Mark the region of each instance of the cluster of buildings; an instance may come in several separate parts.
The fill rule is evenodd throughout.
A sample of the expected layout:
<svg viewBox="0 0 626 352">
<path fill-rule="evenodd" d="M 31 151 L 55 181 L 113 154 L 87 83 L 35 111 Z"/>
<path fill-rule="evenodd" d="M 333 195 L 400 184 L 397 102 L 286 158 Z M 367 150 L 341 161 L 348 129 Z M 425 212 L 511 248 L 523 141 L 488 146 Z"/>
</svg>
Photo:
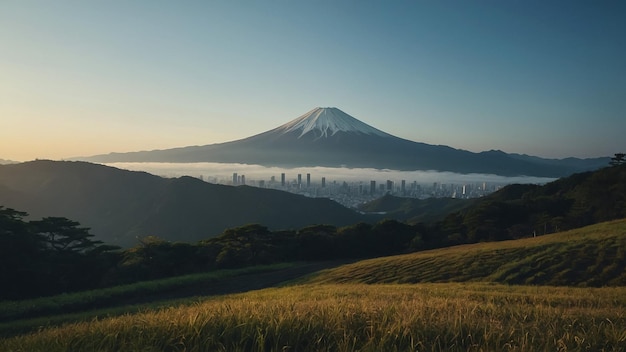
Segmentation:
<svg viewBox="0 0 626 352">
<path fill-rule="evenodd" d="M 429 183 L 421 183 L 415 180 L 410 182 L 403 180 L 391 180 L 379 181 L 375 180 L 363 181 L 345 181 L 329 180 L 324 176 L 313 179 L 311 173 L 292 175 L 288 176 L 285 172 L 277 176 L 272 176 L 267 179 L 250 179 L 243 174 L 233 173 L 230 180 L 224 179 L 210 178 L 208 182 L 239 186 L 243 185 L 280 190 L 312 197 L 322 197 L 332 199 L 346 206 L 354 207 L 387 194 L 402 197 L 407 197 L 423 199 L 432 197 L 465 198 L 472 198 L 481 197 L 497 190 L 504 185 L 488 182 L 458 184 L 437 182 Z"/>
</svg>

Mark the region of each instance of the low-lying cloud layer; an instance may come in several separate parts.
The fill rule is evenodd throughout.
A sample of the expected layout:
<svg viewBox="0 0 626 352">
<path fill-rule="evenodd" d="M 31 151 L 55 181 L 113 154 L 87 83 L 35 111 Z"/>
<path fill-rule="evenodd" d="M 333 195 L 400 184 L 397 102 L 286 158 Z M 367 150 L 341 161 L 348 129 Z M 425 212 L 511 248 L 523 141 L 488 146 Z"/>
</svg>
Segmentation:
<svg viewBox="0 0 626 352">
<path fill-rule="evenodd" d="M 316 183 L 320 182 L 322 177 L 326 177 L 326 182 L 367 182 L 371 181 L 384 182 L 388 180 L 396 182 L 404 180 L 408 183 L 415 181 L 419 184 L 430 184 L 434 182 L 455 184 L 486 183 L 504 184 L 523 183 L 542 184 L 555 180 L 551 178 L 522 176 L 509 177 L 487 174 L 461 174 L 449 172 L 429 171 L 413 171 L 383 170 L 367 168 L 344 168 L 312 167 L 294 168 L 290 169 L 257 165 L 230 163 L 211 163 L 203 162 L 199 163 L 110 163 L 105 165 L 135 171 L 143 171 L 165 177 L 177 177 L 184 176 L 201 177 L 207 180 L 215 179 L 219 182 L 231 180 L 233 173 L 244 175 L 248 181 L 270 180 L 273 175 L 276 180 L 280 180 L 281 173 L 285 173 L 287 181 L 295 179 L 299 173 L 304 177 L 307 173 L 311 174 L 311 181 Z"/>
</svg>

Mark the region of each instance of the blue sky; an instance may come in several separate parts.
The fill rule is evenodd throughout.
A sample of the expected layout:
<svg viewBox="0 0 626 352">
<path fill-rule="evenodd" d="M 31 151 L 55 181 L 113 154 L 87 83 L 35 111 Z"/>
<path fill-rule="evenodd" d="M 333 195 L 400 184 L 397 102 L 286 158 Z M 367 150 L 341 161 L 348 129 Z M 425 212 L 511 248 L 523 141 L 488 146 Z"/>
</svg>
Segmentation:
<svg viewBox="0 0 626 352">
<path fill-rule="evenodd" d="M 583 157 L 606 156 L 626 151 L 624 118 L 626 110 L 626 6 L 618 1 L 415 1 L 409 2 L 349 1 L 32 1 L 0 1 L 0 158 L 18 160 L 41 158 L 57 159 L 102 153 L 157 149 L 224 142 L 263 132 L 297 117 L 318 106 L 333 106 L 379 129 L 406 139 L 475 151 L 497 149 L 546 157 Z"/>
</svg>

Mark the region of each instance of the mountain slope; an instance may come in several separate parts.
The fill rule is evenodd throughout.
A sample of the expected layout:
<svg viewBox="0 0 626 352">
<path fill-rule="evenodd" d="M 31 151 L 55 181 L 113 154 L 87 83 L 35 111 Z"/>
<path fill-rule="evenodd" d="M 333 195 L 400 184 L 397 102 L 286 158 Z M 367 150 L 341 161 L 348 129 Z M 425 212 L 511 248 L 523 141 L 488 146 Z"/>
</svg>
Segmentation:
<svg viewBox="0 0 626 352">
<path fill-rule="evenodd" d="M 398 197 L 390 195 L 386 195 L 382 197 L 361 205 L 358 209 L 363 212 L 380 213 L 384 213 L 385 217 L 392 218 L 399 221 L 404 221 L 410 223 L 429 222 L 442 220 L 448 214 L 470 207 L 474 202 L 474 200 L 466 199 L 444 198 L 432 198 L 422 199 Z"/>
<path fill-rule="evenodd" d="M 252 223 L 261 223 L 273 229 L 297 228 L 320 223 L 341 226 L 365 220 L 362 216 L 328 199 L 313 199 L 279 191 L 248 187 L 235 187 L 211 184 L 189 177 L 167 179 L 141 172 L 134 172 L 83 162 L 58 162 L 41 160 L 27 163 L 0 166 L 0 205 L 28 212 L 34 218 L 49 216 L 63 216 L 79 222 L 84 226 L 90 227 L 96 238 L 111 244 L 126 246 L 136 243 L 136 236 L 155 235 L 171 241 L 195 241 L 220 234 L 224 229 Z"/>
<path fill-rule="evenodd" d="M 369 283 L 465 282 L 470 281 L 495 282 L 510 284 L 592 286 L 626 286 L 626 220 L 618 220 L 561 233 L 533 238 L 501 242 L 472 244 L 395 256 L 366 260 L 324 271 L 308 279 L 306 283 Z"/>
<path fill-rule="evenodd" d="M 563 162 L 531 157 L 514 156 L 501 152 L 474 153 L 445 146 L 415 142 L 393 136 L 366 124 L 336 108 L 317 108 L 283 125 L 263 133 L 243 139 L 225 143 L 160 150 L 110 154 L 79 158 L 83 160 L 108 163 L 113 162 L 231 162 L 284 167 L 322 166 L 333 167 L 343 166 L 403 170 L 434 170 L 464 173 L 484 173 L 508 176 L 524 175 L 546 177 L 558 177 L 595 168 L 600 163 L 607 165 L 609 158 L 600 158 L 587 160 L 573 159 Z"/>
<path fill-rule="evenodd" d="M 608 167 L 592 172 L 581 173 L 557 180 L 542 186 L 534 185 L 510 185 L 490 195 L 476 201 L 472 206 L 450 215 L 440 223 L 439 230 L 442 234 L 449 236 L 456 234 L 462 243 L 511 239 L 547 234 L 626 217 L 626 165 L 614 167 Z"/>
</svg>

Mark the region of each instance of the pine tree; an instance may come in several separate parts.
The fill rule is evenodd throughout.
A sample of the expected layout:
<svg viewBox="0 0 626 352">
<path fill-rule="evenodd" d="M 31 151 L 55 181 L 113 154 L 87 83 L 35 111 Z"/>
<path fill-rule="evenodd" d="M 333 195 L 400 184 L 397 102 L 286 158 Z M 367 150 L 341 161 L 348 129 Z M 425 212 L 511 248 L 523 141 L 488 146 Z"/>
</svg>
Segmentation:
<svg viewBox="0 0 626 352">
<path fill-rule="evenodd" d="M 610 165 L 614 166 L 618 166 L 624 164 L 626 161 L 625 156 L 626 158 L 626 153 L 616 153 L 614 157 L 611 158 Z"/>
</svg>

